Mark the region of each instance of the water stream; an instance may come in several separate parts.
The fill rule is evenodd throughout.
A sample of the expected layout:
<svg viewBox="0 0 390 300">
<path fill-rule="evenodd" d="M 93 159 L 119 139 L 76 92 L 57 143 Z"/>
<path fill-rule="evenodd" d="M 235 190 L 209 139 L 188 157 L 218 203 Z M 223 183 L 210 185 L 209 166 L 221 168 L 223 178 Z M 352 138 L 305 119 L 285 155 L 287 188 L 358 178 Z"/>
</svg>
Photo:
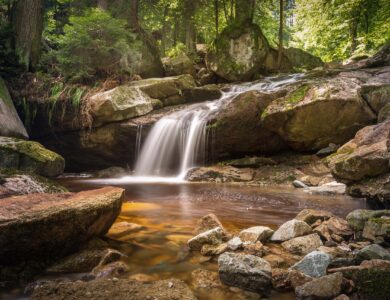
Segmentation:
<svg viewBox="0 0 390 300">
<path fill-rule="evenodd" d="M 269 77 L 256 82 L 233 85 L 225 91 L 220 99 L 203 103 L 192 105 L 185 109 L 171 114 L 162 118 L 154 125 L 142 146 L 142 127 L 138 128 L 136 148 L 137 158 L 135 169 L 134 176 L 124 178 L 124 181 L 169 181 L 178 182 L 183 181 L 188 170 L 198 165 L 204 164 L 207 156 L 208 136 L 207 124 L 210 115 L 216 112 L 222 107 L 244 92 L 256 90 L 257 91 L 268 92 L 275 91 L 296 82 L 302 78 L 303 74 L 293 74 L 293 75 L 274 77 Z"/>
</svg>

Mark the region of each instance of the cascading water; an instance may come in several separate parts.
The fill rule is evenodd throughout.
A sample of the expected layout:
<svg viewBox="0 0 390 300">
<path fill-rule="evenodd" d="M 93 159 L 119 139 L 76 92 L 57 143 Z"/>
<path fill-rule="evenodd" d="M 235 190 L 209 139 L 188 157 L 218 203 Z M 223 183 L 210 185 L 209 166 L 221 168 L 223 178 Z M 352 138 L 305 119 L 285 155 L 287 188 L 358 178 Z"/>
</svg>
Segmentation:
<svg viewBox="0 0 390 300">
<path fill-rule="evenodd" d="M 220 99 L 210 102 L 192 105 L 184 110 L 176 112 L 160 119 L 153 127 L 142 147 L 139 152 L 142 136 L 142 127 L 138 129 L 136 145 L 137 160 L 134 175 L 139 178 L 162 177 L 176 178 L 178 180 L 183 180 L 188 170 L 204 159 L 206 155 L 207 137 L 207 122 L 210 114 L 216 112 L 220 107 L 233 99 L 241 93 L 253 90 L 257 90 L 267 92 L 276 90 L 287 85 L 295 82 L 303 76 L 300 74 L 278 77 L 268 77 L 258 82 L 241 84 L 232 86 L 228 91 L 224 92 Z"/>
</svg>

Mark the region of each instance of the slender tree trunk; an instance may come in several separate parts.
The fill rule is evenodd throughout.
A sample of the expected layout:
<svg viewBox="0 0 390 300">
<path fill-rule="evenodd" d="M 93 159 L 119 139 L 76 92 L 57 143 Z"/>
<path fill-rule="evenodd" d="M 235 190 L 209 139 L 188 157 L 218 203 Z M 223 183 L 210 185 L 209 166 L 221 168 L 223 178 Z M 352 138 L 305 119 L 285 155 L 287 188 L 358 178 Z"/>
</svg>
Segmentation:
<svg viewBox="0 0 390 300">
<path fill-rule="evenodd" d="M 39 61 L 41 49 L 41 43 L 43 27 L 43 12 L 44 14 L 43 0 L 18 0 L 14 8 L 13 17 L 13 24 L 15 36 L 15 46 L 16 54 L 18 55 L 20 63 L 25 66 L 26 70 L 34 69 Z"/>
<path fill-rule="evenodd" d="M 284 16 L 284 1 L 282 0 L 280 0 L 280 9 L 279 28 L 279 40 L 278 55 L 278 59 L 277 64 L 279 69 L 281 68 L 283 52 L 283 34 Z"/>
<path fill-rule="evenodd" d="M 130 13 L 129 20 L 130 26 L 136 30 L 138 30 L 140 29 L 139 20 L 139 0 L 130 0 Z"/>
<path fill-rule="evenodd" d="M 169 7 L 167 4 L 164 8 L 163 20 L 162 27 L 161 47 L 161 53 L 164 57 L 165 56 L 166 50 L 166 42 L 167 30 L 167 26 L 168 24 L 166 19 L 168 15 L 169 11 Z"/>
<path fill-rule="evenodd" d="M 234 18 L 234 0 L 230 0 L 230 22 L 232 22 Z"/>
<path fill-rule="evenodd" d="M 215 24 L 216 36 L 218 36 L 219 32 L 219 0 L 214 0 L 214 4 L 215 18 Z"/>
<path fill-rule="evenodd" d="M 97 0 L 97 7 L 103 10 L 107 10 L 108 9 L 108 5 L 107 0 Z"/>
<path fill-rule="evenodd" d="M 184 6 L 184 10 L 183 14 L 185 19 L 185 37 L 187 53 L 192 54 L 196 52 L 196 26 L 195 21 L 196 5 L 196 1 L 192 0 L 185 0 Z"/>
<path fill-rule="evenodd" d="M 251 22 L 252 20 L 252 9 L 253 5 L 252 0 L 236 0 L 235 6 L 236 20 L 239 22 Z"/>
</svg>

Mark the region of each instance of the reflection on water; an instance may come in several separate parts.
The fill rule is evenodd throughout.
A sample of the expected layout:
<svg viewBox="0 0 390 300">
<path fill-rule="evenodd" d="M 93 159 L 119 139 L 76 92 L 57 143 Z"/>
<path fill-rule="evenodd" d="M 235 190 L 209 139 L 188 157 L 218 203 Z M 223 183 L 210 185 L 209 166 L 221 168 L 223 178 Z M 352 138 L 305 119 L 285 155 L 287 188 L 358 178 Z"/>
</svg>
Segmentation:
<svg viewBox="0 0 390 300">
<path fill-rule="evenodd" d="M 295 189 L 273 189 L 234 185 L 194 184 L 133 183 L 125 185 L 116 185 L 126 189 L 125 201 L 122 207 L 122 211 L 117 221 L 125 221 L 145 226 L 141 230 L 117 238 L 122 242 L 115 247 L 119 250 L 128 255 L 127 262 L 131 267 L 130 277 L 145 280 L 155 280 L 169 278 L 173 276 L 184 280 L 191 285 L 193 281 L 191 277 L 191 271 L 199 268 L 216 271 L 217 267 L 216 262 L 197 254 L 190 254 L 185 246 L 188 239 L 192 237 L 193 226 L 199 218 L 209 213 L 215 213 L 230 232 L 236 233 L 244 228 L 256 225 L 262 225 L 274 228 L 286 221 L 293 218 L 298 212 L 305 208 L 325 209 L 343 217 L 352 210 L 365 207 L 364 201 L 344 196 L 322 196 L 310 195 Z M 208 291 L 196 290 L 199 299 L 251 299 L 226 287 Z M 97 188 L 103 186 L 107 183 L 111 184 L 115 181 L 98 181 L 86 179 L 64 179 L 62 183 L 73 191 Z M 269 299 L 294 299 L 293 294 L 275 294 Z"/>
</svg>

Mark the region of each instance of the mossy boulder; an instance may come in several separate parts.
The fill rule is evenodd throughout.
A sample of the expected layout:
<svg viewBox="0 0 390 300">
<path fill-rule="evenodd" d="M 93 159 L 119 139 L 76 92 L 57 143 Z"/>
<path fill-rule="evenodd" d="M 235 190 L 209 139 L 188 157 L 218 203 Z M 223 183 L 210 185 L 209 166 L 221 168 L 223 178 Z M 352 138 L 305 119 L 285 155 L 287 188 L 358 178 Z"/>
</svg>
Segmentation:
<svg viewBox="0 0 390 300">
<path fill-rule="evenodd" d="M 367 127 L 360 130 L 352 140 L 338 149 L 338 151 L 328 159 L 328 163 L 333 174 L 333 175 L 343 179 L 356 181 L 361 180 L 367 177 L 373 177 L 384 174 L 390 171 L 389 161 L 390 157 L 390 151 L 388 147 L 389 143 L 390 125 L 390 121 Z"/>
<path fill-rule="evenodd" d="M 89 112 L 93 119 L 93 127 L 95 127 L 112 122 L 120 121 L 144 115 L 153 110 L 152 98 L 138 88 L 127 86 L 120 86 L 111 90 L 96 94 L 89 98 L 90 106 Z"/>
<path fill-rule="evenodd" d="M 0 76 L 0 136 L 5 136 L 23 138 L 29 138 L 25 128 L 18 115 L 15 108 L 5 83 Z"/>
<path fill-rule="evenodd" d="M 249 80 L 263 65 L 269 51 L 269 45 L 259 26 L 254 24 L 237 22 L 233 22 L 224 29 L 215 41 L 214 47 L 209 50 L 206 57 L 207 68 L 228 81 L 242 81 Z"/>
<path fill-rule="evenodd" d="M 362 87 L 361 92 L 363 96 L 369 104 L 372 109 L 378 114 L 380 111 L 385 105 L 390 103 L 390 84 L 385 84 L 381 85 L 375 84 L 367 84 Z"/>
<path fill-rule="evenodd" d="M 342 144 L 352 138 L 357 131 L 363 127 L 372 123 L 376 120 L 376 116 L 362 98 L 359 92 L 360 85 L 360 81 L 354 78 L 339 76 L 327 79 L 320 79 L 315 82 L 299 83 L 285 96 L 272 102 L 264 111 L 261 117 L 263 127 L 279 135 L 293 149 L 299 151 L 309 151 L 318 150 L 328 146 L 330 143 L 337 144 Z"/>
<path fill-rule="evenodd" d="M 43 176 L 54 177 L 63 173 L 65 165 L 64 159 L 59 155 L 43 147 L 40 143 L 32 141 L 28 141 L 15 138 L 5 137 L 0 137 L 0 167 L 5 168 L 12 168 L 36 173 Z"/>
<path fill-rule="evenodd" d="M 196 75 L 196 70 L 194 64 L 194 62 L 184 53 L 182 53 L 173 58 L 169 57 L 163 58 L 162 60 L 164 67 L 166 76 L 174 76 L 186 74 L 189 74 L 195 77 Z"/>
<path fill-rule="evenodd" d="M 318 67 L 322 67 L 324 64 L 320 58 L 313 55 L 301 49 L 291 47 L 284 50 L 284 53 L 294 68 L 301 69 L 310 70 Z"/>
<path fill-rule="evenodd" d="M 257 91 L 249 91 L 239 95 L 220 109 L 216 115 L 212 117 L 209 123 L 209 127 L 213 133 L 213 149 L 215 158 L 224 158 L 241 156 L 247 154 L 267 153 L 281 150 L 286 148 L 285 144 L 279 136 L 279 135 L 262 126 L 260 117 L 264 110 L 271 102 L 285 93 L 284 91 L 272 93 L 268 93 Z"/>
</svg>

